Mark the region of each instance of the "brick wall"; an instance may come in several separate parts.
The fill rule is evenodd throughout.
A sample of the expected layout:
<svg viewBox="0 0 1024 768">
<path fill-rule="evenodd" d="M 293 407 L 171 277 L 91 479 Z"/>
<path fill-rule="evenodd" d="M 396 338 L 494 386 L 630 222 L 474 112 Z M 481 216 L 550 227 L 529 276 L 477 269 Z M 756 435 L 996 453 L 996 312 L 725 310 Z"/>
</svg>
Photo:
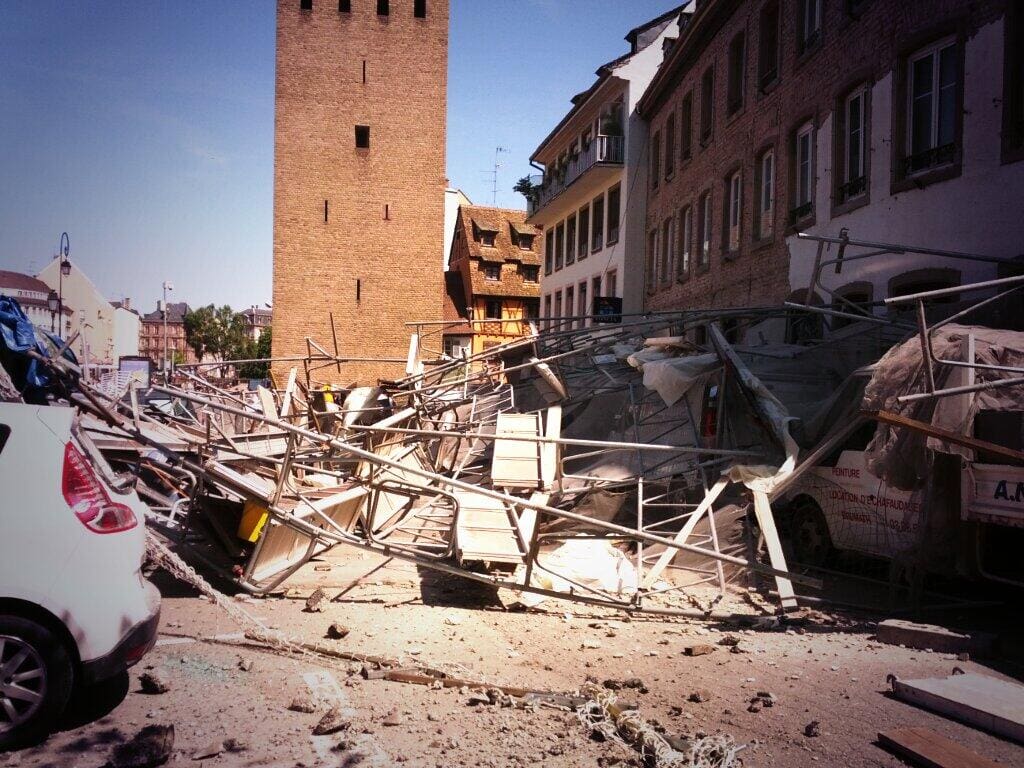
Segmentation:
<svg viewBox="0 0 1024 768">
<path fill-rule="evenodd" d="M 331 350 L 332 338 L 329 316 L 333 311 L 340 353 L 350 357 L 406 357 L 409 336 L 404 321 L 441 319 L 443 276 L 436 259 L 443 246 L 448 16 L 448 0 L 428 0 L 426 19 L 414 18 L 413 0 L 391 0 L 389 16 L 378 17 L 374 1 L 351 2 L 351 13 L 340 12 L 336 0 L 314 0 L 312 10 L 300 10 L 300 0 L 278 0 L 275 129 L 274 219 L 274 356 L 305 355 L 307 336 Z M 353 364 L 342 367 L 344 383 L 401 375 L 405 365 Z M 356 149 L 355 125 L 370 126 L 370 148 Z"/>
<path fill-rule="evenodd" d="M 803 2 L 779 0 L 778 77 L 763 86 L 759 81 L 760 23 L 768 1 L 707 0 L 665 65 L 663 88 L 656 82 L 641 104 L 653 135 L 659 131 L 664 138 L 669 115 L 676 115 L 674 174 L 665 179 L 664 150 L 658 188 L 648 190 L 647 231 L 659 230 L 658 249 L 664 220 L 673 218 L 673 263 L 666 280 L 659 272 L 648 284 L 645 306 L 654 310 L 777 305 L 790 294 L 788 235 L 815 225 L 815 210 L 794 221 L 794 133 L 807 122 L 818 128 L 852 85 L 876 82 L 891 73 L 911 47 L 951 31 L 965 37 L 1003 12 L 1006 3 L 993 0 L 966 3 L 955 0 L 919 0 L 909 3 L 898 0 L 822 0 L 819 40 L 801 53 L 798 35 L 798 12 Z M 756 163 L 766 149 L 774 150 L 775 189 L 770 234 L 761 238 L 755 225 Z M 730 114 L 727 89 L 730 46 L 740 33 L 745 35 L 741 105 Z M 742 175 L 739 248 L 727 251 L 727 180 L 737 170 Z M 712 196 L 711 254 L 707 268 L 698 267 L 699 246 L 698 203 L 705 191 Z M 700 140 L 702 75 L 711 67 L 714 73 L 712 133 L 706 143 Z M 693 212 L 689 270 L 680 269 L 680 212 L 689 204 Z M 681 105 L 686 94 L 692 93 L 692 158 L 683 159 Z M 833 197 L 831 215 L 838 233 L 843 213 Z M 834 142 L 823 130 L 815 142 Z M 820 184 L 821 170 L 816 162 L 815 175 Z"/>
</svg>

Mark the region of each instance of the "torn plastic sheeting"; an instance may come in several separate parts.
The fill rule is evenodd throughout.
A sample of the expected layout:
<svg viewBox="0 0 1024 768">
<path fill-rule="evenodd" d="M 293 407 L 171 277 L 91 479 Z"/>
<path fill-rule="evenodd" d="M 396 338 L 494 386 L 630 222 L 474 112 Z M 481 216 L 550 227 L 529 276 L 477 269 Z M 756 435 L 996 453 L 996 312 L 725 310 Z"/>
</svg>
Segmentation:
<svg viewBox="0 0 1024 768">
<path fill-rule="evenodd" d="M 642 368 L 644 386 L 657 392 L 668 406 L 672 406 L 681 399 L 693 385 L 701 382 L 711 373 L 721 367 L 721 363 L 716 354 L 709 353 L 699 355 L 647 361 Z"/>
<path fill-rule="evenodd" d="M 863 397 L 862 409 L 872 411 L 888 411 L 967 436 L 972 436 L 975 418 L 980 410 L 1003 412 L 1024 410 L 1024 387 L 1010 386 L 979 391 L 972 394 L 965 408 L 960 396 L 899 403 L 898 396 L 925 391 L 925 377 L 920 339 L 916 336 L 889 350 L 876 365 Z M 965 455 L 970 452 L 912 430 L 880 424 L 865 453 L 868 470 L 896 488 L 909 491 L 919 488 L 931 475 L 932 470 L 927 449 Z M 1024 333 L 983 327 L 948 324 L 932 334 L 932 349 L 936 358 L 966 361 L 968 336 L 975 336 L 975 363 L 1019 368 L 1024 367 Z M 954 372 L 966 369 L 937 365 L 934 369 L 936 389 L 955 383 L 950 380 L 961 376 Z M 1018 376 L 1015 372 L 975 369 L 975 382 L 980 383 Z"/>
<path fill-rule="evenodd" d="M 530 586 L 554 591 L 567 592 L 578 589 L 571 581 L 618 595 L 634 594 L 640 585 L 635 567 L 627 558 L 625 554 L 611 546 L 606 540 L 567 540 L 553 551 L 539 553 L 537 562 L 543 568 L 535 568 L 531 575 Z M 519 595 L 518 601 L 530 607 L 538 605 L 546 599 L 543 595 L 524 592 Z M 517 578 L 523 575 L 517 571 Z"/>
</svg>

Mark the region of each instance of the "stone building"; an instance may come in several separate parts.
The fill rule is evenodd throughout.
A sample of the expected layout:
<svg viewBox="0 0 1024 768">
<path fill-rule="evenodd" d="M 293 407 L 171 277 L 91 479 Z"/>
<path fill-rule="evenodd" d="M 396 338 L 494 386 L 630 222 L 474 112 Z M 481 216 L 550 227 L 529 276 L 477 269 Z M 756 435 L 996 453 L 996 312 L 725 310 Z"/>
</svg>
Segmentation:
<svg viewBox="0 0 1024 768">
<path fill-rule="evenodd" d="M 854 239 L 974 253 L 1008 260 L 1022 252 L 1024 222 L 1018 211 L 1024 180 L 1024 42 L 1019 8 L 1000 1 L 899 0 L 709 0 L 701 2 L 637 107 L 649 123 L 652 167 L 647 189 L 646 307 L 653 310 L 777 305 L 788 299 L 829 304 L 836 294 L 863 305 L 897 295 L 995 277 L 1001 270 L 993 263 L 955 261 L 937 256 L 897 254 L 852 263 L 823 275 L 824 290 L 808 294 L 817 243 L 796 239 L 799 232 L 839 237 L 844 229 Z"/>
<path fill-rule="evenodd" d="M 167 307 L 166 340 L 167 356 L 178 364 L 185 363 L 189 364 L 197 362 L 196 355 L 186 342 L 184 319 L 190 308 L 186 302 L 168 302 Z M 139 338 L 139 355 L 146 356 L 155 362 L 158 369 L 163 369 L 165 358 L 165 329 L 163 312 L 159 309 L 142 316 Z"/>
<path fill-rule="evenodd" d="M 64 323 L 57 321 L 57 312 L 49 310 L 49 302 L 51 290 L 47 284 L 35 277 L 14 271 L 0 270 L 0 294 L 17 300 L 29 321 L 35 325 L 63 336 L 66 336 L 71 324 L 72 309 L 66 304 L 63 308 Z"/>
<path fill-rule="evenodd" d="M 366 383 L 403 374 L 410 333 L 404 322 L 441 320 L 444 274 L 437 266 L 444 239 L 445 164 L 448 0 L 277 0 L 274 190 L 273 355 L 305 355 L 307 336 L 331 349 L 333 315 L 341 355 L 352 357 L 386 357 L 404 361 L 396 364 L 349 364 L 342 367 L 344 380 Z"/>
<path fill-rule="evenodd" d="M 526 212 L 481 206 L 463 205 L 459 209 L 446 278 L 446 320 L 460 321 L 445 328 L 445 353 L 456 358 L 462 348 L 474 355 L 490 347 L 505 343 L 528 332 L 527 321 L 537 318 L 539 313 L 540 231 L 526 222 Z"/>
</svg>

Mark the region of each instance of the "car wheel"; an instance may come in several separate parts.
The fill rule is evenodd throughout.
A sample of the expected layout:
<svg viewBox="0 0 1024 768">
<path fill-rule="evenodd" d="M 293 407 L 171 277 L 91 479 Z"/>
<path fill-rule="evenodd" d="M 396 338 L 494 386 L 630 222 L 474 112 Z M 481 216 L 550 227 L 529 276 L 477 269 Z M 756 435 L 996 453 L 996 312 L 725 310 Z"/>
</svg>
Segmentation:
<svg viewBox="0 0 1024 768">
<path fill-rule="evenodd" d="M 0 750 L 31 743 L 43 737 L 56 725 L 66 706 L 71 693 L 73 678 L 73 668 L 67 649 L 56 635 L 46 627 L 31 620 L 16 616 L 0 615 Z"/>
<path fill-rule="evenodd" d="M 832 559 L 835 551 L 824 516 L 818 507 L 811 503 L 803 503 L 794 510 L 790 534 L 794 557 L 798 563 L 814 567 L 826 566 Z"/>
</svg>

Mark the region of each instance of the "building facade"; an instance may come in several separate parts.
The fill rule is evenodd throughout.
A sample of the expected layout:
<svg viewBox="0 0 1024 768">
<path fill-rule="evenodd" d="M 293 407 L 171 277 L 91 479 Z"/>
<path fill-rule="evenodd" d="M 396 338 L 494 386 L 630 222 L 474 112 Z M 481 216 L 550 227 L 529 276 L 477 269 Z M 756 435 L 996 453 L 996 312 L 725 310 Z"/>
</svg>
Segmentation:
<svg viewBox="0 0 1024 768">
<path fill-rule="evenodd" d="M 64 306 L 72 309 L 62 337 L 67 338 L 77 334 L 71 348 L 81 362 L 88 362 L 90 366 L 117 366 L 120 356 L 138 354 L 135 342 L 138 338 L 137 315 L 121 303 L 113 304 L 100 292 L 76 261 L 70 261 L 70 274 L 62 276 L 60 270 L 60 259 L 54 259 L 40 271 L 38 278 L 53 290 L 61 292 Z M 136 327 L 134 338 L 125 330 Z"/>
<path fill-rule="evenodd" d="M 263 331 L 270 328 L 272 324 L 273 313 L 271 309 L 252 306 L 251 307 L 239 313 L 244 319 L 247 337 L 254 342 L 258 341 Z"/>
<path fill-rule="evenodd" d="M 702 2 L 638 106 L 650 125 L 652 169 L 647 191 L 645 307 L 654 310 L 777 305 L 786 300 L 830 304 L 839 296 L 858 304 L 877 302 L 890 296 L 991 278 L 1001 272 L 998 264 L 898 253 L 851 263 L 823 275 L 822 286 L 808 292 L 818 243 L 796 238 L 800 232 L 953 251 L 1010 259 L 1023 252 L 1024 220 L 1017 214 L 1024 176 L 1024 83 L 1020 11 L 1007 2 L 934 0 L 906 3 L 895 0 L 709 0 Z"/>
<path fill-rule="evenodd" d="M 26 274 L 0 269 L 0 294 L 17 300 L 30 321 L 35 325 L 59 334 L 65 335 L 70 326 L 71 308 L 66 305 L 63 309 L 64 322 L 57 322 L 57 313 L 50 310 L 48 301 L 51 290 L 47 284 L 36 278 Z"/>
<path fill-rule="evenodd" d="M 448 0 L 383 0 L 347 2 L 332 0 L 277 0 L 274 191 L 273 352 L 275 356 L 305 355 L 307 337 L 332 347 L 332 314 L 342 356 L 406 359 L 410 333 L 403 323 L 415 320 L 439 321 L 442 312 L 443 272 L 437 267 L 444 240 L 445 160 L 448 21 Z M 347 364 L 342 371 L 346 380 L 366 383 L 403 374 L 403 364 Z"/>
<path fill-rule="evenodd" d="M 154 361 L 159 370 L 165 368 L 165 360 L 169 358 L 177 364 L 189 364 L 198 362 L 195 353 L 186 342 L 184 318 L 190 308 L 186 302 L 168 302 L 167 307 L 166 338 L 166 348 L 167 352 L 165 358 L 165 334 L 164 313 L 159 309 L 143 315 L 141 319 L 139 341 L 139 355 L 145 356 Z"/>
<path fill-rule="evenodd" d="M 663 49 L 679 32 L 688 15 L 683 5 L 635 29 L 626 36 L 631 52 L 597 69 L 598 80 L 585 92 L 573 97 L 573 107 L 531 155 L 531 163 L 545 169 L 529 200 L 529 222 L 543 230 L 542 315 L 546 318 L 591 316 L 595 297 L 621 298 L 623 312 L 639 312 L 642 307 L 644 207 L 647 172 L 647 132 L 635 106 L 663 61 Z M 564 325 L 575 326 L 588 322 L 582 319 L 565 321 Z"/>
<path fill-rule="evenodd" d="M 540 231 L 526 222 L 526 212 L 482 206 L 462 205 L 459 210 L 446 277 L 446 304 L 455 309 L 457 323 L 445 329 L 445 354 L 457 358 L 462 350 L 477 354 L 491 347 L 506 343 L 529 332 L 528 322 L 538 317 L 541 258 Z"/>
</svg>

